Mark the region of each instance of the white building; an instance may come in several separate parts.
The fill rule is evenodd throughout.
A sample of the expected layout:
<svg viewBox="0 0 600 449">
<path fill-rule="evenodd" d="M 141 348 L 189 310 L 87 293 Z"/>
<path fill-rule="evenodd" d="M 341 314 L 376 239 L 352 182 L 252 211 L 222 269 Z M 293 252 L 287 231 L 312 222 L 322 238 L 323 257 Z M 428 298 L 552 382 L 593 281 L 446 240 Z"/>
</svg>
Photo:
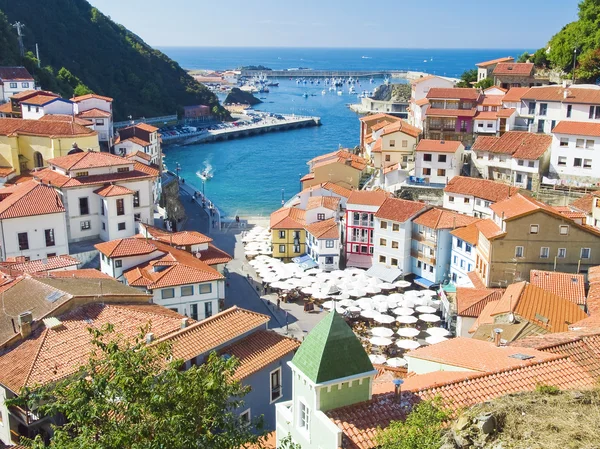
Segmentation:
<svg viewBox="0 0 600 449">
<path fill-rule="evenodd" d="M 49 167 L 33 173 L 34 178 L 51 185 L 58 191 L 65 206 L 67 215 L 67 233 L 69 242 L 98 238 L 105 240 L 130 237 L 137 233 L 137 222 L 153 223 L 154 197 L 154 186 L 158 176 L 158 170 L 137 162 L 106 153 L 91 151 L 81 151 L 69 155 L 48 160 Z"/>
<path fill-rule="evenodd" d="M 441 184 L 445 185 L 450 179 L 460 174 L 463 162 L 463 155 L 464 147 L 462 143 L 458 141 L 442 141 L 422 139 L 417 146 L 416 150 L 415 171 L 415 176 L 419 178 L 424 178 L 426 183 L 435 184 Z"/>
<path fill-rule="evenodd" d="M 514 57 L 503 57 L 497 59 L 481 62 L 476 64 L 478 72 L 477 79 L 478 82 L 482 81 L 487 78 L 493 78 L 492 74 L 496 66 L 500 63 L 509 63 L 514 62 Z"/>
<path fill-rule="evenodd" d="M 123 157 L 137 152 L 141 152 L 149 155 L 153 164 L 160 165 L 162 157 L 160 143 L 160 136 L 156 127 L 144 123 L 140 123 L 126 128 L 119 129 L 119 135 L 115 140 L 115 153 Z"/>
<path fill-rule="evenodd" d="M 0 209 L 1 259 L 5 261 L 9 258 L 24 257 L 28 259 L 41 259 L 69 253 L 67 234 L 67 224 L 65 210 L 61 197 L 53 188 L 33 180 L 0 189 Z"/>
<path fill-rule="evenodd" d="M 493 215 L 490 206 L 496 202 L 501 201 L 517 193 L 519 189 L 502 183 L 484 179 L 461 176 L 456 176 L 450 180 L 444 189 L 443 207 L 447 209 L 471 216 L 482 218 L 489 218 Z"/>
<path fill-rule="evenodd" d="M 339 198 L 340 202 L 340 208 L 345 211 L 347 199 L 353 191 L 332 182 L 326 182 L 321 184 L 305 188 L 291 201 L 289 205 L 302 209 L 306 209 L 309 199 L 314 196 L 329 196 Z"/>
<path fill-rule="evenodd" d="M 422 130 L 423 128 L 423 122 L 425 115 L 425 111 L 429 105 L 429 101 L 427 99 L 427 94 L 431 88 L 453 88 L 455 84 L 455 80 L 454 80 L 433 75 L 428 75 L 411 81 L 411 97 L 409 107 L 408 122 L 412 125 Z"/>
<path fill-rule="evenodd" d="M 450 282 L 455 285 L 460 286 L 468 286 L 472 284 L 467 274 L 475 269 L 476 261 L 476 249 L 479 233 L 477 226 L 477 221 L 467 226 L 450 231 L 452 238 L 452 246 L 450 264 Z"/>
<path fill-rule="evenodd" d="M 10 97 L 18 93 L 29 90 L 35 90 L 35 82 L 33 78 L 29 73 L 25 67 L 0 67 L 0 92 L 2 95 L 0 98 L 0 103 L 10 101 Z"/>
<path fill-rule="evenodd" d="M 40 93 L 24 100 L 20 102 L 22 118 L 37 120 L 46 115 L 51 114 L 73 115 L 73 103 L 69 100 L 64 99 L 56 96 Z"/>
<path fill-rule="evenodd" d="M 74 113 L 80 118 L 92 121 L 94 124 L 94 128 L 98 133 L 98 137 L 101 145 L 104 151 L 109 151 L 112 147 L 114 142 L 113 121 L 113 115 L 112 98 L 95 94 L 87 94 L 82 96 L 74 97 L 70 100 L 74 103 Z"/>
<path fill-rule="evenodd" d="M 598 181 L 598 173 L 600 169 L 600 122 L 590 122 L 560 121 L 553 130 L 552 144 L 550 162 L 550 173 L 565 183 L 578 185 L 582 184 L 591 185 L 596 185 Z"/>
<path fill-rule="evenodd" d="M 335 218 L 330 218 L 323 221 L 319 221 L 305 225 L 306 235 L 306 252 L 321 270 L 330 271 L 339 269 L 340 255 L 341 250 L 339 225 Z"/>
<path fill-rule="evenodd" d="M 425 203 L 416 202 L 393 198 L 387 198 L 375 215 L 374 244 L 373 266 L 380 265 L 390 268 L 400 269 L 402 276 L 411 272 L 411 254 L 412 220 L 429 207 Z"/>
</svg>

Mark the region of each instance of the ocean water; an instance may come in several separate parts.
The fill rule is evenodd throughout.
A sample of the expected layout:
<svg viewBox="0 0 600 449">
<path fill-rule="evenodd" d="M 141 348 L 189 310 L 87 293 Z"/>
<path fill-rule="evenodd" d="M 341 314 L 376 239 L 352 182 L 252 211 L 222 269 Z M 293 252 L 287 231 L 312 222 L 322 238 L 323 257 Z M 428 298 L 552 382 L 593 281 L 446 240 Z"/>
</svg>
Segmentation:
<svg viewBox="0 0 600 449">
<path fill-rule="evenodd" d="M 202 182 L 197 175 L 207 166 L 211 166 L 215 177 L 205 183 L 205 194 L 228 216 L 266 216 L 281 205 L 282 198 L 288 199 L 300 190 L 300 177 L 307 173 L 307 161 L 315 156 L 344 147 L 355 147 L 359 141 L 359 116 L 348 108 L 347 104 L 361 101 L 354 95 L 349 95 L 345 86 L 343 97 L 328 91 L 322 96 L 321 91 L 328 88 L 322 84 L 297 85 L 295 81 L 279 79 L 280 86 L 271 88 L 271 93 L 255 95 L 266 99 L 254 108 L 263 111 L 303 115 L 320 116 L 323 126 L 274 133 L 223 142 L 173 147 L 167 147 L 164 152 L 167 166 L 174 170 L 176 162 L 181 165 L 180 175 L 190 184 L 202 191 Z M 230 48 L 160 48 L 169 56 L 177 61 L 182 67 L 221 70 L 247 65 L 262 65 L 275 69 L 302 67 L 336 70 L 376 70 L 407 69 L 457 77 L 477 62 L 504 56 L 521 54 L 524 50 L 503 50 L 363 49 L 337 49 L 263 48 L 252 49 Z M 383 81 L 379 79 L 373 85 L 364 79 L 356 90 L 372 90 Z M 304 93 L 315 94 L 303 99 Z"/>
</svg>

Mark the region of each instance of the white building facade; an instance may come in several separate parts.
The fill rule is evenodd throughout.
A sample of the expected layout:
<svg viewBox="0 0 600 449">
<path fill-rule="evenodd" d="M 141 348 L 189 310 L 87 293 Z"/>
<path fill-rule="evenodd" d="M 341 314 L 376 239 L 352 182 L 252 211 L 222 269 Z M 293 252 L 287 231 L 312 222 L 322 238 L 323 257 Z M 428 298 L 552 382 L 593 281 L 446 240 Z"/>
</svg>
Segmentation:
<svg viewBox="0 0 600 449">
<path fill-rule="evenodd" d="M 459 175 L 462 167 L 464 147 L 459 141 L 438 141 L 422 139 L 417 146 L 416 150 L 415 165 L 415 176 L 424 179 L 426 183 L 433 184 L 440 184 L 444 185 L 451 179 Z"/>
<path fill-rule="evenodd" d="M 600 168 L 600 123 L 566 121 L 562 121 L 554 128 L 553 133 L 550 163 L 550 174 L 567 184 L 581 184 L 592 185 L 598 183 L 598 172 Z"/>
</svg>

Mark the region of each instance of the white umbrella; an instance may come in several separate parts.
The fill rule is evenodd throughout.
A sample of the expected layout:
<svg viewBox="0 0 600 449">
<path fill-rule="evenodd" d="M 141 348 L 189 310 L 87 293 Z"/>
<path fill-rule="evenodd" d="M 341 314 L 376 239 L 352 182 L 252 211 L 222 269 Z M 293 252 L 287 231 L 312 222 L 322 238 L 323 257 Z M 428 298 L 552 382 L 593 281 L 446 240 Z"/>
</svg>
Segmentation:
<svg viewBox="0 0 600 449">
<path fill-rule="evenodd" d="M 383 313 L 387 312 L 388 308 L 388 307 L 387 303 L 380 303 L 382 302 L 374 304 L 375 311 L 376 310 L 382 313 Z"/>
<path fill-rule="evenodd" d="M 425 290 L 423 291 L 422 292 L 423 296 L 425 296 L 432 297 L 437 295 L 437 292 L 436 292 L 432 290 Z"/>
<path fill-rule="evenodd" d="M 302 288 L 301 291 L 304 294 L 311 295 L 317 292 L 311 287 L 304 287 L 306 288 Z"/>
<path fill-rule="evenodd" d="M 381 346 L 388 346 L 392 344 L 392 340 L 390 338 L 384 337 L 380 337 L 374 336 L 369 339 L 369 341 L 372 345 Z"/>
<path fill-rule="evenodd" d="M 364 297 L 366 298 L 360 298 L 356 300 L 355 305 L 363 309 L 373 309 L 374 305 L 372 300 L 369 298 Z"/>
<path fill-rule="evenodd" d="M 251 251 L 246 251 L 246 255 L 249 256 L 254 256 L 259 254 L 259 251 L 255 250 L 249 250 Z"/>
<path fill-rule="evenodd" d="M 383 290 L 391 290 L 397 287 L 392 284 L 383 282 L 385 283 L 378 284 L 378 287 Z"/>
<path fill-rule="evenodd" d="M 353 313 L 359 312 L 362 310 L 358 307 L 354 306 L 351 306 L 346 309 L 350 312 L 355 312 Z"/>
<path fill-rule="evenodd" d="M 340 277 L 344 275 L 344 271 L 339 269 L 331 272 L 331 275 L 339 278 Z"/>
<path fill-rule="evenodd" d="M 280 289 L 287 289 L 289 286 L 290 285 L 286 282 L 282 281 L 277 281 L 279 282 L 275 282 L 271 283 L 271 287 L 273 288 Z"/>
<path fill-rule="evenodd" d="M 411 338 L 418 336 L 420 333 L 420 331 L 414 328 L 401 328 L 395 333 L 398 335 L 402 337 L 406 337 Z"/>
<path fill-rule="evenodd" d="M 400 316 L 404 316 L 413 315 L 414 311 L 412 308 L 404 307 L 400 307 L 396 308 L 392 311 L 395 315 Z"/>
<path fill-rule="evenodd" d="M 404 292 L 405 297 L 416 298 L 422 296 L 422 295 L 421 291 L 415 290 L 409 290 Z"/>
<path fill-rule="evenodd" d="M 435 344 L 448 340 L 448 338 L 441 336 L 430 336 L 425 339 L 425 340 L 428 344 L 432 345 Z"/>
<path fill-rule="evenodd" d="M 404 307 L 413 308 L 415 305 L 415 299 L 417 298 L 411 298 L 405 297 L 403 304 Z"/>
<path fill-rule="evenodd" d="M 297 284 L 302 287 L 309 287 L 312 285 L 313 281 L 310 277 L 306 277 L 298 280 Z"/>
<path fill-rule="evenodd" d="M 410 350 L 418 348 L 418 347 L 422 345 L 418 342 L 414 340 L 408 340 L 403 339 L 395 341 L 396 346 L 400 348 Z"/>
<path fill-rule="evenodd" d="M 366 295 L 366 293 L 364 290 L 356 289 L 356 288 L 347 292 L 352 297 L 362 297 Z"/>
<path fill-rule="evenodd" d="M 380 314 L 378 314 L 374 316 L 374 320 L 379 323 L 385 324 L 389 324 L 395 321 L 395 318 L 389 315 L 387 315 L 379 313 Z"/>
<path fill-rule="evenodd" d="M 375 311 L 367 309 L 368 310 L 362 310 L 360 314 L 362 317 L 369 318 L 373 318 L 379 313 Z"/>
<path fill-rule="evenodd" d="M 382 327 L 375 327 L 370 329 L 370 331 L 373 336 L 386 337 L 391 337 L 393 334 L 393 330 L 388 328 Z"/>
<path fill-rule="evenodd" d="M 417 322 L 418 320 L 416 317 L 412 316 L 398 316 L 396 319 L 397 322 L 403 324 L 413 324 Z"/>
<path fill-rule="evenodd" d="M 444 337 L 450 335 L 449 331 L 443 328 L 439 327 L 431 327 L 425 330 L 425 332 L 432 336 L 437 336 Z"/>
<path fill-rule="evenodd" d="M 343 307 L 338 304 L 335 308 L 336 312 L 338 312 L 340 314 L 344 314 L 346 310 L 347 309 Z"/>
<path fill-rule="evenodd" d="M 419 306 L 414 309 L 417 311 L 417 312 L 425 314 L 432 314 L 436 312 L 436 309 L 432 307 L 428 306 Z"/>
<path fill-rule="evenodd" d="M 439 316 L 432 314 L 421 314 L 420 316 L 419 314 L 419 319 L 426 322 L 430 322 L 433 323 L 441 321 L 441 319 Z"/>
<path fill-rule="evenodd" d="M 336 303 L 337 302 L 329 300 L 331 301 L 327 301 L 322 304 L 323 308 L 330 309 L 334 308 L 336 305 Z"/>
<path fill-rule="evenodd" d="M 357 305 L 355 300 L 348 299 L 344 299 L 340 301 L 339 300 L 339 304 L 345 307 L 349 307 Z"/>
<path fill-rule="evenodd" d="M 311 296 L 316 299 L 326 299 L 330 297 L 330 296 L 322 292 L 316 292 Z"/>
<path fill-rule="evenodd" d="M 382 364 L 386 362 L 386 360 L 385 356 L 381 355 L 378 355 L 372 354 L 368 356 L 372 364 Z"/>
<path fill-rule="evenodd" d="M 336 296 L 336 298 L 341 299 L 350 299 L 350 295 L 346 292 L 341 292 L 340 294 Z"/>
<path fill-rule="evenodd" d="M 409 363 L 403 358 L 396 357 L 388 359 L 385 363 L 389 366 L 394 367 L 403 367 L 407 365 Z"/>
<path fill-rule="evenodd" d="M 372 285 L 367 285 L 364 289 L 365 293 L 370 294 L 376 294 L 381 292 L 381 290 L 379 287 Z"/>
<path fill-rule="evenodd" d="M 407 288 L 411 286 L 411 283 L 407 281 L 403 280 L 401 280 L 396 282 L 393 284 L 400 288 Z"/>
<path fill-rule="evenodd" d="M 393 300 L 397 302 L 400 302 L 404 300 L 404 295 L 399 293 L 390 293 L 392 294 L 388 295 L 388 300 Z"/>
<path fill-rule="evenodd" d="M 311 275 L 315 275 L 322 272 L 322 269 L 318 268 L 312 268 L 305 271 L 304 274 L 309 276 Z"/>
<path fill-rule="evenodd" d="M 378 294 L 370 298 L 372 301 L 381 302 L 387 302 L 388 298 L 388 296 L 380 294 Z"/>
</svg>

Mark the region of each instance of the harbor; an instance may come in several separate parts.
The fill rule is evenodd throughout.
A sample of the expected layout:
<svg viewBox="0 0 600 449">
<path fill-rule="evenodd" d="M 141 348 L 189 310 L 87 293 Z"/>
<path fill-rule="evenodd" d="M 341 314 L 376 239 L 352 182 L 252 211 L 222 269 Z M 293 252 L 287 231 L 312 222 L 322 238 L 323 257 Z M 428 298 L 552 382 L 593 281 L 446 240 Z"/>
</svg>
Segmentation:
<svg viewBox="0 0 600 449">
<path fill-rule="evenodd" d="M 396 78 L 407 78 L 409 73 L 407 70 L 386 70 L 382 71 L 374 70 L 322 70 L 300 69 L 288 69 L 286 70 L 241 70 L 241 76 L 250 78 L 263 75 L 270 78 L 310 77 L 315 78 L 380 78 L 389 77 Z"/>
</svg>

